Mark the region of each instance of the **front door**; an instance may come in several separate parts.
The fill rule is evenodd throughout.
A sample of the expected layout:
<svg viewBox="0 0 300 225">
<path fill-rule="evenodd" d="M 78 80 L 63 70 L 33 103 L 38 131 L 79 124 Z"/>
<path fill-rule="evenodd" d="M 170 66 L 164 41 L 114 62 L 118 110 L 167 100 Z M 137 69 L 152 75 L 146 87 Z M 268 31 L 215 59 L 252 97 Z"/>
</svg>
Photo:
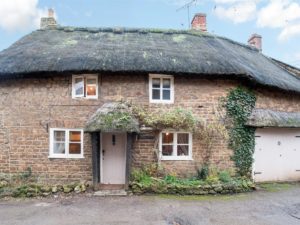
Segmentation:
<svg viewBox="0 0 300 225">
<path fill-rule="evenodd" d="M 126 164 L 126 133 L 102 133 L 102 153 L 101 151 L 102 164 L 101 183 L 106 184 L 125 184 Z"/>
</svg>

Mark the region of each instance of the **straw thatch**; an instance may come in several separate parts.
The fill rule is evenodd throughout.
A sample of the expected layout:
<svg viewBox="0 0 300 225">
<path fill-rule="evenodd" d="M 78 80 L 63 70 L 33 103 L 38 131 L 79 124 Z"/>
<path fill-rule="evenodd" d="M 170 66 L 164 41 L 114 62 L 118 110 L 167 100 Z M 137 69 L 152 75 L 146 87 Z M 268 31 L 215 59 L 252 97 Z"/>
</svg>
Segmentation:
<svg viewBox="0 0 300 225">
<path fill-rule="evenodd" d="M 300 127 L 300 112 L 286 112 L 274 111 L 266 109 L 254 109 L 248 120 L 247 125 L 254 127 L 279 127 L 292 128 L 296 128 Z"/>
<path fill-rule="evenodd" d="M 138 121 L 132 114 L 127 104 L 119 102 L 114 103 L 106 103 L 96 111 L 96 112 L 88 121 L 85 128 L 85 132 L 94 132 L 98 131 L 105 132 L 128 132 L 132 133 L 134 132 L 139 133 L 139 125 Z"/>
<path fill-rule="evenodd" d="M 241 77 L 260 84 L 280 88 L 286 90 L 300 92 L 300 79 L 279 66 L 270 59 L 253 48 L 222 37 L 218 37 L 207 33 L 192 31 L 136 29 L 89 28 L 58 27 L 53 29 L 39 30 L 31 33 L 0 53 L 0 78 L 18 76 L 23 76 L 34 73 L 39 74 L 46 73 L 50 74 L 68 72 L 99 72 L 103 71 L 112 72 L 136 72 L 178 74 L 194 74 L 198 76 L 219 76 L 231 78 Z"/>
</svg>

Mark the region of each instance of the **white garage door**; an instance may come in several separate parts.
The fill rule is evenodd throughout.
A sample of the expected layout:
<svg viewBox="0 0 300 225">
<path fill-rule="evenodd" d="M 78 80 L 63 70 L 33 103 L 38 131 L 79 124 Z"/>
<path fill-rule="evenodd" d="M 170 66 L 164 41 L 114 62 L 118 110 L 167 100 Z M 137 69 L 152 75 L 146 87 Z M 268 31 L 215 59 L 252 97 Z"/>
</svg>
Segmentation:
<svg viewBox="0 0 300 225">
<path fill-rule="evenodd" d="M 287 181 L 300 180 L 300 129 L 274 128 L 267 128 L 265 129 L 257 129 L 255 138 L 256 142 L 254 157 L 253 172 L 253 177 L 256 182 L 271 181 Z"/>
</svg>

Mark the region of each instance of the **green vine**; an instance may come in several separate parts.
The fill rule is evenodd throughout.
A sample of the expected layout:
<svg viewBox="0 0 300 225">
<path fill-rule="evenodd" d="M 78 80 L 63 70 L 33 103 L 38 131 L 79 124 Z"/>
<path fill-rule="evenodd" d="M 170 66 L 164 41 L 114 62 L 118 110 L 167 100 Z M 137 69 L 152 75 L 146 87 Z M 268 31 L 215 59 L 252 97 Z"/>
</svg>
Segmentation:
<svg viewBox="0 0 300 225">
<path fill-rule="evenodd" d="M 233 149 L 234 153 L 232 159 L 235 163 L 238 173 L 243 176 L 248 176 L 250 173 L 253 161 L 253 156 L 255 144 L 255 129 L 245 125 L 249 116 L 255 106 L 256 98 L 253 92 L 241 87 L 237 87 L 229 92 L 225 100 L 224 105 L 228 116 L 231 121 L 231 125 L 229 128 L 229 148 Z"/>
<path fill-rule="evenodd" d="M 161 110 L 151 111 L 145 108 L 137 106 L 133 106 L 133 111 L 134 115 L 138 118 L 140 122 L 146 126 L 148 126 L 158 130 L 169 128 L 177 130 L 184 130 L 193 132 L 197 129 L 199 122 L 197 118 L 193 115 L 192 111 L 179 108 L 172 109 L 168 111 L 164 110 Z"/>
</svg>

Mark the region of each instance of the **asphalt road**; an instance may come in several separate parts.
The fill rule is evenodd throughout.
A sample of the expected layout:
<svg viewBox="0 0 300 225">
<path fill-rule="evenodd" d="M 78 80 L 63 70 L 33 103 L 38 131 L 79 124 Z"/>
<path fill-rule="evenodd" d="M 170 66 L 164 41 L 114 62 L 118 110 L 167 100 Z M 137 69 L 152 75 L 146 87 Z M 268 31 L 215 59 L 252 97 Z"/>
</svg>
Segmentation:
<svg viewBox="0 0 300 225">
<path fill-rule="evenodd" d="M 0 200 L 0 224 L 3 225 L 71 225 L 91 225 L 89 224 L 122 225 L 126 224 L 135 225 L 181 225 L 214 224 L 221 225 L 225 224 L 236 225 L 300 225 L 300 183 L 275 192 L 262 190 L 253 193 L 228 196 L 204 197 L 151 196 L 109 197 L 96 197 L 84 195 L 66 198 L 29 199 L 25 200 Z"/>
</svg>

